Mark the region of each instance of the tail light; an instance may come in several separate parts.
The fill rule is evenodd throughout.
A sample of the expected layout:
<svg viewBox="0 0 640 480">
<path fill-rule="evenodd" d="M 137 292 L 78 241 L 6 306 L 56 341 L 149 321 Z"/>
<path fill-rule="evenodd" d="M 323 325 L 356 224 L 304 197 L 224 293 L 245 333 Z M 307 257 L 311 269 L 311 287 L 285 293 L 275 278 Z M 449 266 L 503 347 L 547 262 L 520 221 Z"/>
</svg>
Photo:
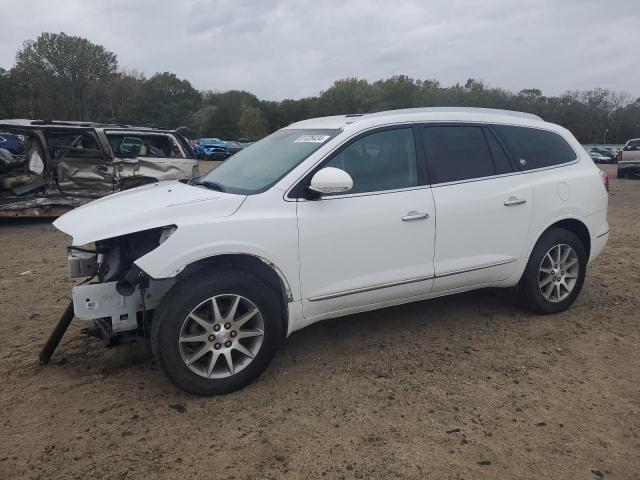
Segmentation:
<svg viewBox="0 0 640 480">
<path fill-rule="evenodd" d="M 609 192 L 609 178 L 607 174 L 604 171 L 600 170 L 600 176 L 603 183 L 605 187 L 607 192 Z"/>
</svg>

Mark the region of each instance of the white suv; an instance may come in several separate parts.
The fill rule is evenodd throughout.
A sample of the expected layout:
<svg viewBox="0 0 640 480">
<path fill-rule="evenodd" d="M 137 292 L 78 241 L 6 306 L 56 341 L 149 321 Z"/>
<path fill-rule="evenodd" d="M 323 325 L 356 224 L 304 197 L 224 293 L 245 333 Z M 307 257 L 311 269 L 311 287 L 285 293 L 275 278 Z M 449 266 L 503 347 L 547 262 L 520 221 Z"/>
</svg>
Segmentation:
<svg viewBox="0 0 640 480">
<path fill-rule="evenodd" d="M 96 275 L 98 282 L 75 286 L 73 296 L 75 317 L 95 321 L 107 339 L 150 332 L 154 353 L 167 375 L 179 387 L 198 394 L 226 393 L 247 385 L 265 369 L 282 337 L 320 320 L 485 287 L 517 287 L 526 307 L 543 314 L 559 312 L 571 306 L 582 288 L 588 263 L 601 253 L 608 239 L 606 178 L 570 132 L 533 115 L 498 110 L 435 108 L 327 117 L 295 123 L 246 148 L 198 180 L 157 183 L 105 197 L 62 216 L 53 225 L 74 237 L 69 258 L 72 277 Z"/>
</svg>

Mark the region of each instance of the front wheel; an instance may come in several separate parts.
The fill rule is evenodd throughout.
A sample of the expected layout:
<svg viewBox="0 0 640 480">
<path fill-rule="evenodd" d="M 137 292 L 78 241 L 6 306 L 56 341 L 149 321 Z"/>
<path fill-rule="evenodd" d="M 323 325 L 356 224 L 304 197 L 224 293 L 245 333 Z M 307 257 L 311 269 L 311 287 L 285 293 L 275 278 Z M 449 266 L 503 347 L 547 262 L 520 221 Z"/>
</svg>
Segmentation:
<svg viewBox="0 0 640 480">
<path fill-rule="evenodd" d="M 242 388 L 257 378 L 267 366 L 274 355 L 281 336 L 282 317 L 276 293 L 258 279 L 250 275 L 228 271 L 198 273 L 182 280 L 166 295 L 158 309 L 152 327 L 152 346 L 159 364 L 173 383 L 184 390 L 201 395 L 225 394 Z"/>
<path fill-rule="evenodd" d="M 559 228 L 552 228 L 543 234 L 534 248 L 520 283 L 521 298 L 525 307 L 537 313 L 548 314 L 564 311 L 572 305 L 580 292 L 585 278 L 587 259 L 586 251 L 582 242 L 573 232 Z"/>
</svg>

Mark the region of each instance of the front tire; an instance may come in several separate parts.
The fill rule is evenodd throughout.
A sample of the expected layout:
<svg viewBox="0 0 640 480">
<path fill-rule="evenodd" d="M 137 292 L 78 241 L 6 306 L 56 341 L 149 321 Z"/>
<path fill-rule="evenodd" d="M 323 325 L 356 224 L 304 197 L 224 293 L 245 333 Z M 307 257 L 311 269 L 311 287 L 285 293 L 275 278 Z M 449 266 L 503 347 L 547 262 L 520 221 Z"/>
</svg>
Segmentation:
<svg viewBox="0 0 640 480">
<path fill-rule="evenodd" d="M 155 357 L 166 374 L 175 385 L 189 392 L 200 395 L 225 394 L 242 388 L 254 381 L 265 369 L 273 357 L 282 335 L 282 314 L 278 294 L 253 275 L 224 270 L 213 272 L 199 272 L 179 281 L 165 297 L 157 310 L 152 327 L 152 345 Z"/>
<path fill-rule="evenodd" d="M 522 301 L 525 307 L 537 313 L 544 314 L 558 313 L 565 310 L 571 306 L 582 289 L 586 273 L 587 257 L 585 248 L 582 242 L 573 232 L 560 228 L 551 228 L 541 236 L 533 250 L 520 283 L 520 292 Z"/>
</svg>

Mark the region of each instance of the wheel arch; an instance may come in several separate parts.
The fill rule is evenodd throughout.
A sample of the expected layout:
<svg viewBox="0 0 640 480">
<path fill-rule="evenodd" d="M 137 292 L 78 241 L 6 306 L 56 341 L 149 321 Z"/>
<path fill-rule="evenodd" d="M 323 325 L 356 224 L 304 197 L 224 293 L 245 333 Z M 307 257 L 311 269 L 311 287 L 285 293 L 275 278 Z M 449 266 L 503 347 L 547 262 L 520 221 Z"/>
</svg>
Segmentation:
<svg viewBox="0 0 640 480">
<path fill-rule="evenodd" d="M 286 336 L 289 327 L 288 308 L 288 303 L 293 301 L 293 295 L 287 279 L 279 268 L 272 262 L 259 256 L 245 253 L 228 253 L 215 255 L 200 259 L 189 264 L 178 274 L 177 279 L 183 278 L 192 274 L 206 270 L 214 271 L 216 269 L 225 268 L 229 268 L 256 276 L 277 293 L 280 300 L 283 319 L 283 336 Z"/>
<path fill-rule="evenodd" d="M 562 228 L 575 234 L 581 241 L 585 247 L 587 259 L 590 258 L 591 246 L 591 236 L 587 225 L 579 219 L 571 217 L 557 220 L 546 227 L 539 233 L 529 251 L 529 256 L 543 235 L 552 228 Z"/>
</svg>

